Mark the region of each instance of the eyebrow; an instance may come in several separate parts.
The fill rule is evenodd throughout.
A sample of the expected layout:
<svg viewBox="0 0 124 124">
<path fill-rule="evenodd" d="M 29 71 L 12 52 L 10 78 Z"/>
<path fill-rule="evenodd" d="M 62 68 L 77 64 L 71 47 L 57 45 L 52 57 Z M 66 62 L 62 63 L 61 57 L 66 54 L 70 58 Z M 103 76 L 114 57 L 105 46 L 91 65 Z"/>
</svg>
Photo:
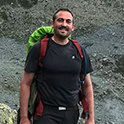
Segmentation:
<svg viewBox="0 0 124 124">
<path fill-rule="evenodd" d="M 72 21 L 74 20 L 68 19 L 65 20 L 73 22 Z M 64 20 L 63 18 L 58 18 L 57 20 L 61 19 Z"/>
</svg>

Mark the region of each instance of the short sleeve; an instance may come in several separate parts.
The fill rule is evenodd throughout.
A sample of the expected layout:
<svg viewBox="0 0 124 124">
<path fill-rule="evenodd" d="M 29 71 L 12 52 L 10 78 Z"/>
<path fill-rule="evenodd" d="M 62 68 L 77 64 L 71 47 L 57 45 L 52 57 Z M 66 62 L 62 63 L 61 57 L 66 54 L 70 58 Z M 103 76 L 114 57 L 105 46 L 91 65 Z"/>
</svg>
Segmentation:
<svg viewBox="0 0 124 124">
<path fill-rule="evenodd" d="M 30 49 L 26 59 L 24 70 L 30 72 L 35 73 L 37 69 L 38 65 L 39 57 L 40 46 L 40 42 L 36 42 Z"/>
<path fill-rule="evenodd" d="M 87 62 L 87 74 L 92 72 L 93 70 L 91 63 L 90 58 L 85 49 L 84 50 Z"/>
</svg>

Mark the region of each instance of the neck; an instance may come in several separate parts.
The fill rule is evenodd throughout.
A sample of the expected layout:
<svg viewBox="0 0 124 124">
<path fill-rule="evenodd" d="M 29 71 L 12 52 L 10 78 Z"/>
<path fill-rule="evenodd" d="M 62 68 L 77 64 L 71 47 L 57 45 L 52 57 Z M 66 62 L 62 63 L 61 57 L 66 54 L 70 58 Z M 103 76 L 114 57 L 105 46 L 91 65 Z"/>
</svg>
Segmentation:
<svg viewBox="0 0 124 124">
<path fill-rule="evenodd" d="M 66 38 L 59 38 L 54 36 L 53 35 L 52 40 L 58 44 L 62 45 L 66 45 L 69 41 L 68 37 Z"/>
</svg>

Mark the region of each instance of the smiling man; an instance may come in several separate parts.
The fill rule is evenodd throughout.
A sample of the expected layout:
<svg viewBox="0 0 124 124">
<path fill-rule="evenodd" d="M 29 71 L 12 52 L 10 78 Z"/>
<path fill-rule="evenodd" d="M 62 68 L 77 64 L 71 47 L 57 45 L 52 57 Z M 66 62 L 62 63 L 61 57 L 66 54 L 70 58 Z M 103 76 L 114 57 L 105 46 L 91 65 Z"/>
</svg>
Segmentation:
<svg viewBox="0 0 124 124">
<path fill-rule="evenodd" d="M 64 45 L 65 44 L 67 44 L 68 40 L 69 42 L 68 37 L 74 29 L 73 18 L 73 16 L 71 12 L 67 11 L 57 11 L 54 15 L 53 17 L 52 26 L 54 29 L 54 35 L 53 37 L 54 41 Z"/>
<path fill-rule="evenodd" d="M 30 50 L 26 60 L 23 78 L 22 79 L 20 91 L 20 101 L 21 119 L 20 124 L 30 124 L 30 122 L 28 118 L 28 102 L 30 94 L 30 87 L 34 76 L 36 73 L 36 78 L 37 84 L 36 82 L 38 93 L 40 94 L 41 100 L 43 104 L 43 112 L 41 116 L 37 116 L 37 118 L 34 122 L 34 124 L 77 124 L 77 123 L 79 116 L 78 102 L 80 101 L 79 97 L 79 93 L 80 85 L 78 82 L 80 77 L 82 68 L 83 68 L 82 64 L 82 60 L 78 50 L 74 44 L 68 37 L 74 29 L 74 26 L 73 21 L 74 23 L 73 15 L 70 10 L 66 9 L 59 9 L 53 16 L 53 20 L 51 24 L 51 25 L 54 30 L 54 36 L 48 40 L 47 50 L 42 62 L 42 67 L 38 66 L 39 57 L 40 45 L 41 42 L 37 42 Z M 90 60 L 86 52 L 87 64 L 87 72 L 86 76 L 85 83 L 82 87 L 83 94 L 85 95 L 89 102 L 89 117 L 86 123 L 87 124 L 94 124 L 94 108 L 93 93 L 92 84 L 90 78 L 90 72 L 92 71 L 92 67 L 90 61 Z"/>
</svg>

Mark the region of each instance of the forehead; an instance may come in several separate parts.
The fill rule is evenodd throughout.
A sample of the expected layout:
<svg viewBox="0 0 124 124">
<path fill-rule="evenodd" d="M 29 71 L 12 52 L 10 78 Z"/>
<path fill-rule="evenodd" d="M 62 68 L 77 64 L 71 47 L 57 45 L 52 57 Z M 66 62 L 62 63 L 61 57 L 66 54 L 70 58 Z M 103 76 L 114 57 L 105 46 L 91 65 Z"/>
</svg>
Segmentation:
<svg viewBox="0 0 124 124">
<path fill-rule="evenodd" d="M 59 11 L 56 15 L 57 17 L 55 18 L 60 18 L 73 20 L 73 18 L 70 12 L 66 11 Z"/>
</svg>

